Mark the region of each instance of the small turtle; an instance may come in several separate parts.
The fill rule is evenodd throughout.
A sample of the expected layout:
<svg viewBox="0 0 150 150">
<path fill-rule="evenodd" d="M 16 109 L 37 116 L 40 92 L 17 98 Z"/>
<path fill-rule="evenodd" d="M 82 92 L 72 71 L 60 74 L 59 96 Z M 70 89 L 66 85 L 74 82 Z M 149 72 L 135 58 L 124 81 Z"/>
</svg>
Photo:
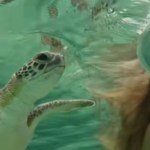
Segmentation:
<svg viewBox="0 0 150 150">
<path fill-rule="evenodd" d="M 85 107 L 93 105 L 93 101 L 87 100 L 61 100 L 44 103 L 39 105 L 34 108 L 34 103 L 39 99 L 47 95 L 52 88 L 56 85 L 63 73 L 65 67 L 63 55 L 56 53 L 45 52 L 41 52 L 34 57 L 25 65 L 15 73 L 12 76 L 10 80 L 0 92 L 0 149 L 5 150 L 25 150 L 27 146 L 32 138 L 33 133 L 36 127 L 39 122 L 44 116 L 53 112 L 58 112 L 69 111 L 78 108 Z"/>
</svg>

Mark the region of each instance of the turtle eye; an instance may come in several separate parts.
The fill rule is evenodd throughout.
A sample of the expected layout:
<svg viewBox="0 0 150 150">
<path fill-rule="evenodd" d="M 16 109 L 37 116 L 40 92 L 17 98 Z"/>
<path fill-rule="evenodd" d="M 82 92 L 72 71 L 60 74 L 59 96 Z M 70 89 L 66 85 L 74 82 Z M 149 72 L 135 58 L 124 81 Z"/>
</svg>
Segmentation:
<svg viewBox="0 0 150 150">
<path fill-rule="evenodd" d="M 40 54 L 35 58 L 39 60 L 45 61 L 49 59 L 47 55 L 43 53 Z"/>
</svg>

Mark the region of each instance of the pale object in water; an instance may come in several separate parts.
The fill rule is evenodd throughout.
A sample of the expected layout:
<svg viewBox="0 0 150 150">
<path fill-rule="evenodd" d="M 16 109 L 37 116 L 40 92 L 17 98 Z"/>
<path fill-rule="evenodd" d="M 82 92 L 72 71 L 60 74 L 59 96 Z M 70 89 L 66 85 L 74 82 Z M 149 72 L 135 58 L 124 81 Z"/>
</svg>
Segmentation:
<svg viewBox="0 0 150 150">
<path fill-rule="evenodd" d="M 1 116 L 0 125 L 0 149 L 7 150 L 25 150 L 29 143 L 32 138 L 33 133 L 39 122 L 44 116 L 58 112 L 65 112 L 84 107 L 93 106 L 94 102 L 90 100 L 62 100 L 54 101 L 38 105 L 37 107 L 33 108 L 36 101 L 41 98 L 45 96 L 56 86 L 64 71 L 65 67 L 64 57 L 59 53 L 53 53 L 46 51 L 47 52 L 42 52 L 33 57 L 32 59 L 15 73 L 13 75 L 9 82 L 5 86 L 5 87 L 1 89 L 0 94 L 0 118 Z"/>
</svg>

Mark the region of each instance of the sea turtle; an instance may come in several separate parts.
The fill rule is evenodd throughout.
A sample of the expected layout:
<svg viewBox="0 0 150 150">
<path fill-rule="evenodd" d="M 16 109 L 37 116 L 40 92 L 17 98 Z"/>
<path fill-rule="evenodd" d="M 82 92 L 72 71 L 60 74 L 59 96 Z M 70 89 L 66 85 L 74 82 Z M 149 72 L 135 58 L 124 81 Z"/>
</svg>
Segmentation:
<svg viewBox="0 0 150 150">
<path fill-rule="evenodd" d="M 34 102 L 48 94 L 50 90 L 54 87 L 59 80 L 63 73 L 65 66 L 63 55 L 56 53 L 52 53 L 47 51 L 36 54 L 31 60 L 15 73 L 12 76 L 10 80 L 0 92 L 0 149 L 5 150 L 25 150 L 31 139 L 34 131 L 37 125 L 42 118 L 47 114 L 53 112 L 62 111 L 67 111 L 78 108 L 82 107 L 91 106 L 94 104 L 92 100 L 61 100 L 44 103 L 39 105 L 34 108 Z"/>
</svg>

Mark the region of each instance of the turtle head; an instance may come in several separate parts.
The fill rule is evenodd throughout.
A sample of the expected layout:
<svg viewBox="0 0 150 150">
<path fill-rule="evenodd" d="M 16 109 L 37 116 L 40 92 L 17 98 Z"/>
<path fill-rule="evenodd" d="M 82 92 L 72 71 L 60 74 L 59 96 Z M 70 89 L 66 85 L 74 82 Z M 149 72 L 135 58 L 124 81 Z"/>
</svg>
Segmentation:
<svg viewBox="0 0 150 150">
<path fill-rule="evenodd" d="M 65 68 L 64 59 L 63 55 L 62 55 L 58 53 L 52 53 L 48 51 L 47 51 L 36 54 L 27 64 L 26 64 L 15 73 L 15 76 L 17 80 L 21 81 L 22 85 L 20 89 L 21 89 L 21 92 L 19 93 L 26 93 L 24 94 L 31 96 L 29 97 L 34 97 L 37 99 L 47 95 L 54 86 L 56 86 L 56 85 L 63 73 Z"/>
</svg>

